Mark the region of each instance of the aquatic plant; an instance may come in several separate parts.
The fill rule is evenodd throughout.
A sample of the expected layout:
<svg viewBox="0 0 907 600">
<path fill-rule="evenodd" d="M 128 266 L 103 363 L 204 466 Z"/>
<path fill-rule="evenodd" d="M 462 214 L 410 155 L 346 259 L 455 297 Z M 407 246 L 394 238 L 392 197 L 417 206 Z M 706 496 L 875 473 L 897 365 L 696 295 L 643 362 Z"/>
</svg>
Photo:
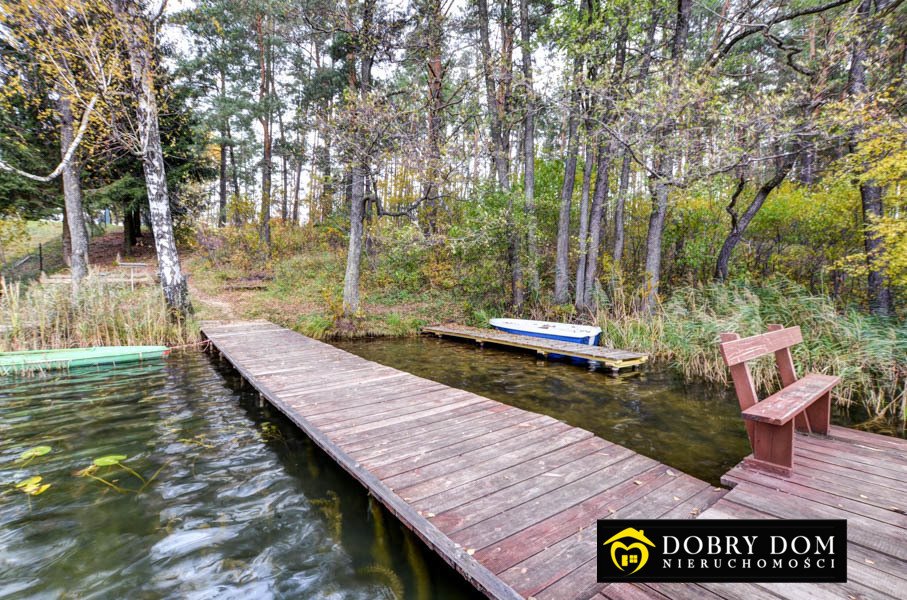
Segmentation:
<svg viewBox="0 0 907 600">
<path fill-rule="evenodd" d="M 51 487 L 51 483 L 42 483 L 43 479 L 41 475 L 36 475 L 15 484 L 15 488 L 31 496 L 36 496 L 41 494 Z"/>
<path fill-rule="evenodd" d="M 76 472 L 75 475 L 79 477 L 87 477 L 103 484 L 120 493 L 133 493 L 137 495 L 141 494 L 157 477 L 163 469 L 170 461 L 166 462 L 157 469 L 152 476 L 147 479 L 130 467 L 122 463 L 128 459 L 127 455 L 117 454 L 103 456 L 93 460 L 92 464 Z M 141 486 L 137 489 L 126 488 L 119 485 L 113 480 L 102 477 L 99 473 L 99 469 L 108 468 L 109 473 L 111 467 L 117 467 L 130 474 L 141 482 Z"/>
<path fill-rule="evenodd" d="M 316 499 L 311 501 L 312 505 L 318 508 L 327 520 L 329 529 L 334 540 L 340 542 L 342 534 L 342 518 L 341 503 L 339 495 L 332 490 L 328 490 L 328 499 Z"/>
<path fill-rule="evenodd" d="M 397 600 L 402 600 L 405 596 L 405 587 L 401 579 L 390 567 L 375 564 L 357 570 L 359 574 L 365 576 L 379 577 L 385 582 L 392 597 Z"/>
<path fill-rule="evenodd" d="M 285 442 L 285 439 L 280 429 L 276 424 L 269 422 L 265 422 L 261 424 L 261 439 L 266 442 L 276 441 Z"/>
<path fill-rule="evenodd" d="M 369 499 L 369 510 L 373 525 L 374 535 L 374 542 L 371 551 L 373 557 L 377 564 L 389 569 L 392 565 L 392 561 L 390 553 L 391 544 L 385 522 L 383 510 L 376 500 L 370 496 Z"/>
<path fill-rule="evenodd" d="M 45 455 L 51 452 L 52 448 L 49 446 L 43 445 L 41 446 L 37 446 L 24 451 L 20 456 L 19 460 L 24 462 L 23 467 L 28 465 L 34 459 Z"/>
</svg>

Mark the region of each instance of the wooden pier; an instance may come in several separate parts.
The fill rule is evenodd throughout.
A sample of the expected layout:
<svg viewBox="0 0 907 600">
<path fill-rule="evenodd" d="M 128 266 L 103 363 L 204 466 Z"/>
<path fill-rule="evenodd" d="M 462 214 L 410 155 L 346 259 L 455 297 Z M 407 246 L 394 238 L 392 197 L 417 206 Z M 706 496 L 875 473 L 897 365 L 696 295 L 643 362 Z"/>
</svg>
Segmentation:
<svg viewBox="0 0 907 600">
<path fill-rule="evenodd" d="M 270 402 L 283 412 L 432 549 L 490 598 L 553 600 L 645 598 L 894 598 L 903 596 L 907 566 L 905 499 L 907 495 L 907 441 L 833 428 L 831 437 L 798 439 L 795 476 L 787 480 L 739 466 L 725 477 L 734 490 L 720 489 L 568 424 L 371 362 L 264 321 L 204 325 L 203 331 L 214 347 Z M 849 560 L 850 584 L 596 584 L 596 521 L 600 518 L 699 518 L 848 517 L 851 549 Z"/>
<path fill-rule="evenodd" d="M 489 343 L 534 351 L 543 356 L 554 354 L 596 362 L 615 371 L 626 368 L 637 367 L 648 360 L 648 355 L 629 351 L 540 338 L 509 333 L 491 329 L 484 329 L 455 324 L 446 324 L 423 327 L 422 332 L 436 335 L 472 340 L 480 344 Z"/>
</svg>

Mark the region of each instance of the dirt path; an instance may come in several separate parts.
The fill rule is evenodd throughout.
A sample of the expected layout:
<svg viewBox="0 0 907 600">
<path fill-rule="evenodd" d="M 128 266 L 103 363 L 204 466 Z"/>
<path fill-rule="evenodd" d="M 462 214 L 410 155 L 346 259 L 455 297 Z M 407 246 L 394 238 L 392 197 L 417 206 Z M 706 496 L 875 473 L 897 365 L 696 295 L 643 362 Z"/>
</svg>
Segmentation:
<svg viewBox="0 0 907 600">
<path fill-rule="evenodd" d="M 231 303 L 226 301 L 204 293 L 195 285 L 193 285 L 190 277 L 189 284 L 190 296 L 197 314 L 203 320 L 234 320 L 238 319 Z"/>
</svg>

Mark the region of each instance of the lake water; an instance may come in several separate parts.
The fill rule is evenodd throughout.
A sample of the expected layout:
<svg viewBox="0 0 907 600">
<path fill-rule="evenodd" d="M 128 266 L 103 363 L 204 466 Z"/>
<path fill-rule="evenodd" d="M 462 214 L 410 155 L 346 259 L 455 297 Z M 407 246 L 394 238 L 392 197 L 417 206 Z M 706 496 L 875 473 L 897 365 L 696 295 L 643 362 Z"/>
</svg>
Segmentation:
<svg viewBox="0 0 907 600">
<path fill-rule="evenodd" d="M 99 372 L 82 371 L 25 379 L 0 379 L 0 598 L 266 598 L 421 599 L 477 597 L 463 579 L 429 552 L 354 481 L 275 410 L 259 404 L 256 393 L 242 391 L 239 376 L 200 353 L 186 352 L 156 363 Z M 30 496 L 13 485 L 36 475 L 52 485 L 40 495 Z M 125 455 L 121 462 L 137 474 L 116 466 L 97 467 L 87 475 L 80 472 L 99 457 Z M 18 460 L 23 451 L 46 444 L 52 451 L 27 461 Z M 157 472 L 140 494 L 138 489 Z"/>
</svg>

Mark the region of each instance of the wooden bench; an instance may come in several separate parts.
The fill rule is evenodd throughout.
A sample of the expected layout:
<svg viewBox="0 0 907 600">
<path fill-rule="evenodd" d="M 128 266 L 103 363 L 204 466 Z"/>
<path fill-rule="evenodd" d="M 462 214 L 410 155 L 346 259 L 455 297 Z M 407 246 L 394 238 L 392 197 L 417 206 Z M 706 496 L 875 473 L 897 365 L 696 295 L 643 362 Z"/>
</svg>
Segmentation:
<svg viewBox="0 0 907 600">
<path fill-rule="evenodd" d="M 745 338 L 733 333 L 722 333 L 720 348 L 724 360 L 730 370 L 754 455 L 744 459 L 748 464 L 787 476 L 793 468 L 794 430 L 824 435 L 828 433 L 830 422 L 830 392 L 840 381 L 839 377 L 817 374 L 809 374 L 798 380 L 789 348 L 803 341 L 800 327 L 784 328 L 780 325 L 770 325 L 767 333 Z M 774 353 L 783 389 L 763 400 L 759 401 L 747 362 Z"/>
</svg>

